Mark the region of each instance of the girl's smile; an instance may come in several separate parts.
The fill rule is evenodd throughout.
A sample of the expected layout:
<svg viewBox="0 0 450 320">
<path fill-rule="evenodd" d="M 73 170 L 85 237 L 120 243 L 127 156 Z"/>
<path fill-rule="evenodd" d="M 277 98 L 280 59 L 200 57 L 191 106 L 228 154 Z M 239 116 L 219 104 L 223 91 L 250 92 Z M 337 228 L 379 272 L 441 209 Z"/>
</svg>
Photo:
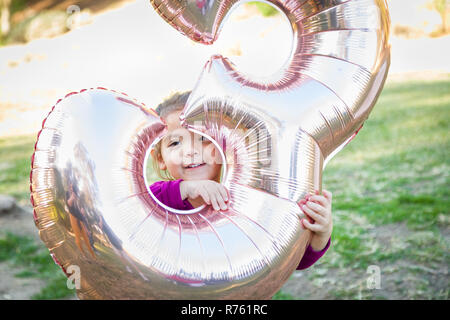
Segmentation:
<svg viewBox="0 0 450 320">
<path fill-rule="evenodd" d="M 190 170 L 198 168 L 203 166 L 207 164 L 205 163 L 201 163 L 199 164 L 189 164 L 189 165 L 184 167 L 185 169 L 189 169 Z"/>
<path fill-rule="evenodd" d="M 181 126 L 179 118 L 182 110 L 171 112 L 166 119 L 168 131 L 166 135 L 162 140 L 161 145 L 161 155 L 162 159 L 158 159 L 160 170 L 167 170 L 174 179 L 193 180 L 213 180 L 219 182 L 220 178 L 221 168 L 220 161 L 215 161 L 219 154 L 216 150 L 214 144 L 206 138 L 198 134 L 192 132 Z"/>
</svg>

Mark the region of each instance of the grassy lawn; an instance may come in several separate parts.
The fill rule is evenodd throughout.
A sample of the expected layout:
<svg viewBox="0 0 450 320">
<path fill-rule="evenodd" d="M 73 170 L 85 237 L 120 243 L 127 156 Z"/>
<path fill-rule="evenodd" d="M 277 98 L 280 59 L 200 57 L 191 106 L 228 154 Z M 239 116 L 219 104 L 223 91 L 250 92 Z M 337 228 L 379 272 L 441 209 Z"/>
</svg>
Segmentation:
<svg viewBox="0 0 450 320">
<path fill-rule="evenodd" d="M 449 231 L 450 142 L 448 136 L 450 125 L 450 75 L 446 80 L 432 81 L 411 81 L 399 83 L 388 83 L 371 115 L 356 138 L 330 162 L 324 173 L 323 183 L 325 188 L 333 192 L 333 210 L 334 228 L 331 247 L 321 260 L 303 273 L 309 287 L 320 292 L 318 296 L 329 299 L 448 299 L 448 279 L 446 271 L 449 264 Z M 33 151 L 35 136 L 0 139 L 0 193 L 12 195 L 25 205 L 29 203 L 29 183 L 30 157 Z M 0 260 L 23 265 L 37 264 L 42 266 L 42 275 L 25 270 L 18 276 L 47 277 L 46 272 L 55 266 L 50 258 L 45 259 L 46 252 L 43 243 L 36 244 L 12 234 L 1 240 L 0 247 L 13 245 L 12 249 L 1 255 Z M 49 286 L 37 298 L 58 298 L 73 292 L 60 288 L 66 285 L 64 276 L 60 270 L 48 276 Z M 368 266 L 378 266 L 381 271 L 381 290 L 367 289 Z M 318 297 L 306 292 L 294 295 L 280 291 L 273 299 L 305 299 Z"/>
<path fill-rule="evenodd" d="M 445 81 L 415 81 L 388 84 L 369 118 L 356 138 L 330 162 L 324 173 L 323 183 L 325 188 L 333 192 L 334 231 L 332 236 L 333 244 L 329 251 L 314 267 L 305 272 L 310 281 L 327 290 L 329 298 L 352 299 L 380 299 L 387 298 L 410 299 L 448 299 L 448 287 L 447 268 L 449 264 L 449 231 L 450 142 L 449 138 L 450 118 L 450 77 Z M 367 268 L 372 265 L 380 267 L 385 290 L 372 290 L 367 288 Z"/>
</svg>

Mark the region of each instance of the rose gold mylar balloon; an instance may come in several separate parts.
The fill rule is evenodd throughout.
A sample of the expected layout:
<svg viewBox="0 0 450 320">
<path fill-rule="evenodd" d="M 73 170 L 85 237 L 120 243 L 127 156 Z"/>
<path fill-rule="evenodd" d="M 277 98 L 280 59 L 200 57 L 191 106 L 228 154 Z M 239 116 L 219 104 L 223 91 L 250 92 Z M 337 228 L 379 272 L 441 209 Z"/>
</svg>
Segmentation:
<svg viewBox="0 0 450 320">
<path fill-rule="evenodd" d="M 72 266 L 79 266 L 81 287 L 77 292 L 82 299 L 268 299 L 284 284 L 300 261 L 311 234 L 302 230 L 299 221 L 303 216 L 296 203 L 308 193 L 321 188 L 321 177 L 324 163 L 350 139 L 368 116 L 384 83 L 389 64 L 389 21 L 385 1 L 317 1 L 270 1 L 288 16 L 294 31 L 292 55 L 285 68 L 268 80 L 251 79 L 239 73 L 228 59 L 216 55 L 208 62 L 183 112 L 182 121 L 190 129 L 213 138 L 224 160 L 223 182 L 231 192 L 230 209 L 218 213 L 209 206 L 182 212 L 165 207 L 150 193 L 144 175 L 149 150 L 165 133 L 165 125 L 151 110 L 122 94 L 97 88 L 69 95 L 57 103 L 44 122 L 36 143 L 31 172 L 31 198 L 40 235 L 59 265 L 66 271 Z M 173 1 L 151 1 L 157 11 L 170 23 L 193 40 L 208 43 L 214 41 L 229 12 L 242 1 Z"/>
<path fill-rule="evenodd" d="M 299 217 L 304 217 L 295 203 L 243 186 L 236 186 L 231 196 L 231 209 L 217 213 L 211 206 L 205 206 L 189 211 L 174 210 L 159 203 L 149 191 L 144 175 L 149 149 L 165 134 L 166 126 L 152 110 L 120 93 L 98 88 L 71 94 L 58 102 L 45 120 L 38 136 L 32 160 L 31 181 L 31 196 L 36 224 L 41 238 L 66 274 L 78 269 L 81 287 L 76 291 L 80 299 L 233 299 L 270 298 L 287 279 L 300 260 L 310 234 L 299 229 Z M 228 179 L 228 173 L 224 172 L 224 180 Z M 282 212 L 280 216 L 271 213 Z"/>
</svg>

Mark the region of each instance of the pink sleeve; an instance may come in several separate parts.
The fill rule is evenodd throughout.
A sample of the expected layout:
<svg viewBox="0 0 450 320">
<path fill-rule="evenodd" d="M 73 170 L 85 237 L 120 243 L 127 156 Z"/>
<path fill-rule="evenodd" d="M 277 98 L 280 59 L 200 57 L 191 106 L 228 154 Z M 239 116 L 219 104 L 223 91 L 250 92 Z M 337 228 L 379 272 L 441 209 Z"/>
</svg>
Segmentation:
<svg viewBox="0 0 450 320">
<path fill-rule="evenodd" d="M 330 246 L 331 242 L 331 236 L 325 247 L 325 248 L 320 251 L 315 251 L 309 244 L 306 249 L 304 254 L 296 270 L 302 270 L 308 268 L 312 265 L 323 256 Z"/>
<path fill-rule="evenodd" d="M 169 181 L 161 181 L 153 183 L 150 187 L 150 189 L 157 199 L 167 206 L 175 209 L 182 210 L 189 210 L 193 209 L 192 205 L 188 201 L 181 198 L 180 189 L 180 183 L 184 180 L 180 179 L 179 180 Z"/>
</svg>

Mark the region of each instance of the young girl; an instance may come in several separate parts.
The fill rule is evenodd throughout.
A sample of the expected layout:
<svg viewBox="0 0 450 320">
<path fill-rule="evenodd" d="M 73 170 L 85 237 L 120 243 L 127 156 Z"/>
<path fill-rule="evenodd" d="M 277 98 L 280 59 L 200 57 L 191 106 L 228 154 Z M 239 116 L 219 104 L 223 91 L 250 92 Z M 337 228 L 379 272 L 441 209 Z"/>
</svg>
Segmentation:
<svg viewBox="0 0 450 320">
<path fill-rule="evenodd" d="M 151 152 L 153 159 L 154 168 L 161 178 L 168 180 L 154 183 L 150 187 L 153 194 L 163 203 L 170 207 L 180 210 L 189 210 L 205 204 L 212 205 L 215 210 L 227 210 L 228 193 L 226 189 L 220 182 L 221 168 L 220 161 L 215 161 L 216 155 L 213 143 L 202 136 L 191 132 L 181 126 L 179 118 L 190 92 L 181 94 L 175 94 L 157 107 L 156 112 L 166 122 L 168 129 L 167 133 Z M 213 154 L 207 155 L 203 153 L 208 150 L 213 150 Z"/>
<path fill-rule="evenodd" d="M 229 197 L 228 190 L 220 183 L 221 165 L 215 160 L 217 153 L 211 141 L 182 127 L 179 120 L 180 115 L 191 92 L 173 94 L 156 108 L 157 114 L 166 122 L 168 129 L 167 133 L 151 152 L 153 160 L 154 169 L 163 180 L 150 185 L 150 189 L 157 199 L 169 207 L 180 210 L 191 210 L 204 204 L 213 206 L 214 210 L 226 210 Z M 332 195 L 329 191 L 323 189 L 323 196 L 318 192 L 314 195 L 309 195 L 298 203 L 300 208 L 309 219 L 301 219 L 302 228 L 312 231 L 313 235 L 297 270 L 305 269 L 312 265 L 326 252 L 330 245 L 332 229 L 331 207 Z M 212 150 L 212 154 L 208 155 L 203 154 L 205 150 Z"/>
</svg>

